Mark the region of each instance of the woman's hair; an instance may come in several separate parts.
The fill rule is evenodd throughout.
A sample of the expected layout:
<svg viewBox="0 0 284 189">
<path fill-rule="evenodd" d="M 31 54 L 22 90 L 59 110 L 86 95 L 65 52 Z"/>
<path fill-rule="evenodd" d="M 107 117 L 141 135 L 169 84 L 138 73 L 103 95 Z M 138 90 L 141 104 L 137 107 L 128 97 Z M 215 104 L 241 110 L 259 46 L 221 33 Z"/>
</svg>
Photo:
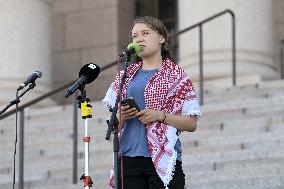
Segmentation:
<svg viewBox="0 0 284 189">
<path fill-rule="evenodd" d="M 167 58 L 169 58 L 173 60 L 171 51 L 171 47 L 169 41 L 169 35 L 167 30 L 164 24 L 159 20 L 153 17 L 149 16 L 143 16 L 141 17 L 137 17 L 134 21 L 131 28 L 133 28 L 135 24 L 140 23 L 142 23 L 148 26 L 148 27 L 164 37 L 165 41 L 162 45 L 161 50 L 161 55 L 163 60 L 165 60 Z"/>
</svg>

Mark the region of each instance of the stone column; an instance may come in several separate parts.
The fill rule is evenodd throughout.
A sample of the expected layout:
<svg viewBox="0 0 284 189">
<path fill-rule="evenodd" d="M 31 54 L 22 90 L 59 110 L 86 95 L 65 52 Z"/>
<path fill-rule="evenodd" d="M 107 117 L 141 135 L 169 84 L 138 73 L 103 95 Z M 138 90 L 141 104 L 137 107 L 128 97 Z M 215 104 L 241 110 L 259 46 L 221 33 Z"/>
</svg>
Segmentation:
<svg viewBox="0 0 284 189">
<path fill-rule="evenodd" d="M 279 70 L 281 70 L 281 64 L 280 66 L 281 60 L 280 52 L 281 48 L 281 40 L 284 40 L 284 2 L 283 0 L 273 0 L 274 10 L 273 8 L 274 18 L 274 29 L 275 35 L 274 39 L 275 43 L 275 56 L 277 57 L 276 59 L 278 63 Z"/>
<path fill-rule="evenodd" d="M 274 60 L 273 25 L 273 6 L 272 1 L 262 0 L 252 0 L 248 1 L 234 0 L 179 0 L 179 30 L 183 29 L 209 17 L 226 9 L 231 9 L 236 14 L 237 54 L 237 85 L 260 82 L 261 80 L 274 79 L 279 76 L 276 72 L 277 66 Z M 223 87 L 232 85 L 231 43 L 231 18 L 229 14 L 218 18 L 203 26 L 204 38 L 204 65 L 205 87 Z M 198 82 L 199 78 L 198 68 L 199 64 L 198 27 L 194 30 L 185 34 L 180 37 L 180 63 L 188 72 L 194 81 Z"/>
<path fill-rule="evenodd" d="M 21 104 L 26 101 L 30 100 L 50 90 L 50 63 L 51 59 L 50 42 L 50 6 L 49 1 L 39 0 L 1 0 L 0 13 L 0 49 L 1 53 L 0 64 L 0 104 L 2 105 L 7 104 L 14 99 L 17 87 L 26 80 L 29 75 L 36 69 L 40 69 L 43 73 L 42 78 L 36 81 L 37 86 L 32 90 L 25 94 L 21 101 Z M 50 101 L 46 101 L 41 104 L 50 103 Z"/>
</svg>

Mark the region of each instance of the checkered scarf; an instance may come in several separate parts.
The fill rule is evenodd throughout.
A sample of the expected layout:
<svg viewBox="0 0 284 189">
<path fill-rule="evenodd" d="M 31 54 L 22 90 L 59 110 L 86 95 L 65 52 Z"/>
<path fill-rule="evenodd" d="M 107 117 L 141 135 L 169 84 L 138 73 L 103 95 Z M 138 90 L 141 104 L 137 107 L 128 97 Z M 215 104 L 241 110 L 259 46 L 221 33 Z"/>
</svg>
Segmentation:
<svg viewBox="0 0 284 189">
<path fill-rule="evenodd" d="M 170 59 L 166 59 L 163 63 L 161 68 L 148 82 L 144 91 L 145 103 L 145 108 L 150 109 L 160 110 L 171 114 L 180 115 L 184 101 L 194 99 L 196 98 L 194 89 L 192 83 L 184 70 L 177 65 L 173 63 Z M 172 178 L 177 157 L 177 153 L 174 149 L 177 139 L 177 129 L 169 125 L 158 122 L 154 122 L 147 125 L 147 134 L 149 150 L 151 157 L 157 173 L 163 182 L 166 188 Z M 141 61 L 140 63 L 132 64 L 127 68 L 127 78 L 123 87 L 122 93 L 122 97 L 126 97 L 126 90 L 136 73 L 142 65 Z M 116 79 L 112 86 L 113 86 L 118 95 L 120 81 L 118 74 Z M 112 169 L 111 173 L 110 184 L 110 188 L 114 188 L 114 173 Z M 121 72 L 120 78 L 123 73 Z"/>
</svg>

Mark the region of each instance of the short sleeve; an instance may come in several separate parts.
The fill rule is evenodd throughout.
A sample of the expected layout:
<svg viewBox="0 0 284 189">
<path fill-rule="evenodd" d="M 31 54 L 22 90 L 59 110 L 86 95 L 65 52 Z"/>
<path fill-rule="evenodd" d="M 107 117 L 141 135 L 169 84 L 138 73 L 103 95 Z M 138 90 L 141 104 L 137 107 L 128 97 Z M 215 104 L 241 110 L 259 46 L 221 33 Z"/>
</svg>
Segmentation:
<svg viewBox="0 0 284 189">
<path fill-rule="evenodd" d="M 115 106 L 116 99 L 117 97 L 115 89 L 115 83 L 113 82 L 107 91 L 105 96 L 103 100 L 102 99 L 102 103 L 108 107 L 109 108 L 111 108 Z"/>
<path fill-rule="evenodd" d="M 197 116 L 199 118 L 202 114 L 200 108 L 199 102 L 197 97 L 193 86 L 191 82 L 191 86 L 187 92 L 185 96 L 185 100 L 182 109 L 182 115 Z"/>
</svg>

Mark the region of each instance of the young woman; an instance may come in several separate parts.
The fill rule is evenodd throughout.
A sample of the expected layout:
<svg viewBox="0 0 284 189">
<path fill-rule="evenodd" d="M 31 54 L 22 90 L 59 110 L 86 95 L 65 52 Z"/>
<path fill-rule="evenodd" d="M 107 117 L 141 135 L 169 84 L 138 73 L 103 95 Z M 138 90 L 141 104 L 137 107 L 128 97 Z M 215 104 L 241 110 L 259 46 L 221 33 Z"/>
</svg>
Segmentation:
<svg viewBox="0 0 284 189">
<path fill-rule="evenodd" d="M 128 67 L 127 72 L 128 77 L 124 85 L 122 95 L 124 97 L 132 97 L 137 103 L 141 111 L 135 109 L 128 106 L 122 106 L 120 113 L 121 126 L 120 139 L 121 146 L 120 153 L 122 157 L 123 179 L 119 178 L 119 188 L 130 189 L 161 189 L 165 188 L 176 189 L 183 189 L 185 184 L 185 176 L 182 169 L 182 153 L 180 140 L 177 138 L 181 131 L 185 131 L 194 132 L 197 126 L 197 119 L 201 114 L 199 104 L 192 83 L 184 70 L 173 62 L 170 51 L 168 39 L 168 33 L 164 25 L 157 19 L 148 16 L 137 18 L 133 23 L 131 32 L 132 36 L 132 40 L 142 47 L 138 55 L 140 60 Z M 119 79 L 118 75 L 114 83 L 112 83 L 105 96 L 103 103 L 110 107 L 114 107 L 119 87 Z M 114 188 L 114 178 L 112 174 L 110 182 L 110 188 Z"/>
</svg>

